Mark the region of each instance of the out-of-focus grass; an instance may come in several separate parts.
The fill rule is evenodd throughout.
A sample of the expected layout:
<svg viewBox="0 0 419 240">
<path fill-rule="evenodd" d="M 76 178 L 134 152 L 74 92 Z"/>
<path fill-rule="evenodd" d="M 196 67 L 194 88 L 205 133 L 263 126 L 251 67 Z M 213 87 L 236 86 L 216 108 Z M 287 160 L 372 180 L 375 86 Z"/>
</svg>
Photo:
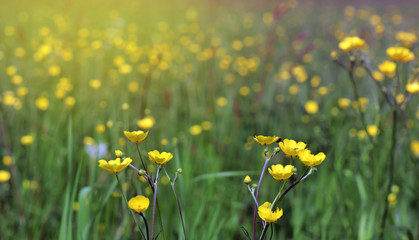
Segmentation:
<svg viewBox="0 0 419 240">
<path fill-rule="evenodd" d="M 344 36 L 359 35 L 367 41 L 368 46 L 365 50 L 374 66 L 385 60 L 385 49 L 397 43 L 394 36 L 399 30 L 416 31 L 415 5 L 381 6 L 377 3 L 351 8 L 334 4 L 288 1 L 283 3 L 278 21 L 274 21 L 276 2 L 199 2 L 177 1 L 169 4 L 164 1 L 53 1 L 2 1 L 0 12 L 0 123 L 4 133 L 0 140 L 0 156 L 11 155 L 15 161 L 13 166 L 0 165 L 15 175 L 9 182 L 0 183 L 1 216 L 0 231 L 3 239 L 137 239 L 135 229 L 112 176 L 98 167 L 97 159 L 113 159 L 113 150 L 120 149 L 134 160 L 134 165 L 140 166 L 135 147 L 123 141 L 123 130 L 138 130 L 142 95 L 147 94 L 147 112 L 157 120 L 142 148 L 143 153 L 156 149 L 173 152 L 175 158 L 167 167 L 170 175 L 182 166 L 183 172 L 176 184 L 182 204 L 188 239 L 242 239 L 241 225 L 251 231 L 252 200 L 241 181 L 246 174 L 256 179 L 262 166 L 261 149 L 248 138 L 256 134 L 275 135 L 305 141 L 313 151 L 325 151 L 327 158 L 315 175 L 295 189 L 282 204 L 284 215 L 274 226 L 275 237 L 299 239 L 370 239 L 378 236 L 380 218 L 387 196 L 389 140 L 391 136 L 389 110 L 362 69 L 356 71 L 361 97 L 369 98 L 366 114 L 368 124 L 377 124 L 381 131 L 373 147 L 366 138 L 356 136 L 363 128 L 353 107 L 344 110 L 337 107 L 339 97 L 352 98 L 351 87 L 347 75 L 330 60 L 330 53 Z M 418 115 L 417 96 L 413 96 L 406 112 L 407 128 L 399 124 L 398 155 L 395 183 L 400 187 L 395 207 L 390 209 L 387 237 L 406 239 L 417 233 L 418 219 L 417 160 L 409 149 L 410 142 L 418 137 Z M 163 185 L 159 192 L 166 237 L 182 239 L 176 203 L 169 185 Z M 119 174 L 126 187 L 127 196 L 151 193 L 130 168 Z M 94 139 L 95 144 L 106 143 L 106 152 L 102 157 L 86 153 L 84 140 L 87 136 Z M 261 192 L 260 200 L 273 198 L 279 186 L 265 177 L 262 188 L 274 190 Z M 58 98 L 59 82 L 62 77 L 68 78 L 72 86 L 63 98 Z M 190 126 L 203 124 L 205 120 L 211 122 L 211 128 L 197 135 L 190 134 Z M 303 108 L 307 100 L 315 100 L 319 105 L 318 113 L 310 115 Z M 48 97 L 49 105 L 46 111 L 39 110 L 34 102 L 41 96 Z M 21 136 L 34 135 L 34 143 L 24 147 L 20 142 Z M 71 110 L 64 104 L 69 95 L 77 101 Z M 90 86 L 90 80 L 101 80 L 101 88 L 95 89 Z M 14 104 L 7 105 L 5 96 L 13 92 Z M 146 92 L 143 85 L 151 73 L 151 87 Z M 27 96 L 17 96 L 21 86 L 28 89 Z M 408 77 L 409 69 L 403 64 L 399 73 Z M 22 76 L 22 83 L 12 83 L 15 75 Z M 58 74 L 49 72 L 54 65 L 61 67 Z M 98 124 L 106 125 L 104 133 L 96 131 Z M 16 73 L 8 74 L 9 66 L 16 67 Z M 19 54 L 18 48 L 24 48 L 25 54 Z"/>
</svg>

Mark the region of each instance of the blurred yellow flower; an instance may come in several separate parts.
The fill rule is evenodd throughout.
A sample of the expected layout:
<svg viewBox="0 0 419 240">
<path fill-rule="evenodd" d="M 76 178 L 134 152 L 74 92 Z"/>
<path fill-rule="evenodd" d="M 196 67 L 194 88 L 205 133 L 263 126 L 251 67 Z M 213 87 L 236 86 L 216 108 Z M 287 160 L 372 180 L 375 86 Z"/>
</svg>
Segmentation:
<svg viewBox="0 0 419 240">
<path fill-rule="evenodd" d="M 415 156 L 419 157 L 419 140 L 416 140 L 412 141 L 412 142 L 410 146 L 412 152 Z"/>
<path fill-rule="evenodd" d="M 212 123 L 208 121 L 205 121 L 201 123 L 202 129 L 206 131 L 208 131 L 212 129 Z"/>
<path fill-rule="evenodd" d="M 268 202 L 265 202 L 263 205 L 259 206 L 258 210 L 258 214 L 261 219 L 268 223 L 275 222 L 280 218 L 283 216 L 283 210 L 278 208 L 277 208 L 274 213 L 271 209 L 271 206 L 272 204 Z"/>
<path fill-rule="evenodd" d="M 24 145 L 31 145 L 33 143 L 34 139 L 35 138 L 31 135 L 24 135 L 26 136 L 22 136 L 21 139 L 21 144 Z"/>
<path fill-rule="evenodd" d="M 137 123 L 137 124 L 140 128 L 144 130 L 148 130 L 154 126 L 155 122 L 155 121 L 154 117 L 150 116 L 147 116 L 142 119 L 140 119 Z"/>
<path fill-rule="evenodd" d="M 351 100 L 347 98 L 339 98 L 338 101 L 338 106 L 342 109 L 344 110 L 348 108 L 351 104 Z"/>
<path fill-rule="evenodd" d="M 304 142 L 299 142 L 297 143 L 296 141 L 287 139 L 284 139 L 283 141 L 279 143 L 279 146 L 284 153 L 286 155 L 294 158 L 297 157 L 299 152 L 305 149 L 306 145 Z"/>
<path fill-rule="evenodd" d="M 266 136 L 258 135 L 253 138 L 256 142 L 263 146 L 267 146 L 273 144 L 271 143 L 277 142 L 280 138 L 275 136 L 271 137 L 270 136 Z"/>
<path fill-rule="evenodd" d="M 61 69 L 58 65 L 53 64 L 55 65 L 53 65 L 49 66 L 48 71 L 49 75 L 52 76 L 57 76 L 59 73 L 60 75 Z"/>
<path fill-rule="evenodd" d="M 101 87 L 101 81 L 99 80 L 90 80 L 89 82 L 89 86 L 94 89 L 97 89 Z"/>
<path fill-rule="evenodd" d="M 132 159 L 131 158 L 127 158 L 123 159 L 123 161 L 121 164 L 121 159 L 119 158 L 114 159 L 116 160 L 105 161 L 107 160 L 99 160 L 99 167 L 100 167 L 106 170 L 111 173 L 117 174 L 126 168 L 132 161 Z"/>
<path fill-rule="evenodd" d="M 202 127 L 199 125 L 194 125 L 190 127 L 189 131 L 191 135 L 196 135 L 194 136 L 201 134 L 202 130 Z"/>
<path fill-rule="evenodd" d="M 382 73 L 378 71 L 374 71 L 373 70 L 372 75 L 374 79 L 375 80 L 379 82 L 383 81 L 384 79 L 384 77 Z"/>
<path fill-rule="evenodd" d="M 155 151 L 151 151 L 148 153 L 149 159 L 150 161 L 158 165 L 163 165 L 172 159 L 173 157 L 172 153 L 167 152 L 163 152 L 161 153 L 157 150 L 153 150 Z"/>
<path fill-rule="evenodd" d="M 307 149 L 302 150 L 304 151 L 299 152 L 298 156 L 302 163 L 307 166 L 310 167 L 314 167 L 319 165 L 323 162 L 326 157 L 326 155 L 322 152 L 321 152 L 316 155 L 311 154 L 311 151 Z"/>
<path fill-rule="evenodd" d="M 414 94 L 418 93 L 419 91 L 419 81 L 414 81 L 412 82 L 411 82 L 406 85 L 406 89 L 409 93 Z"/>
<path fill-rule="evenodd" d="M 393 77 L 397 67 L 396 63 L 387 60 L 383 62 L 378 66 L 379 70 L 387 76 L 389 77 Z"/>
<path fill-rule="evenodd" d="M 99 133 L 101 133 L 105 132 L 106 128 L 104 124 L 98 124 L 96 127 L 96 131 Z"/>
<path fill-rule="evenodd" d="M 49 102 L 48 98 L 44 97 L 40 97 L 36 99 L 35 103 L 38 109 L 43 110 L 41 111 L 46 111 L 48 108 Z"/>
<path fill-rule="evenodd" d="M 9 181 L 9 180 L 11 176 L 9 172 L 4 170 L 0 170 L 0 182 L 5 182 Z"/>
<path fill-rule="evenodd" d="M 8 76 L 12 76 L 16 74 L 17 72 L 17 71 L 16 67 L 12 66 L 8 66 L 6 69 L 6 73 Z"/>
<path fill-rule="evenodd" d="M 387 55 L 394 61 L 405 62 L 407 62 L 414 59 L 414 53 L 412 52 L 408 49 L 404 47 L 391 47 L 386 50 Z"/>
<path fill-rule="evenodd" d="M 146 132 L 139 130 L 141 131 L 134 131 L 130 132 L 128 131 L 124 131 L 124 135 L 128 138 L 130 142 L 135 143 L 140 143 L 144 141 L 147 136 L 149 132 L 148 131 Z"/>
<path fill-rule="evenodd" d="M 387 198 L 387 199 L 389 203 L 390 207 L 394 207 L 397 203 L 397 195 L 394 193 L 390 193 Z"/>
<path fill-rule="evenodd" d="M 147 197 L 139 195 L 139 196 L 134 197 L 129 200 L 128 203 L 129 208 L 130 208 L 136 212 L 139 213 L 145 212 L 148 209 L 150 201 L 149 200 Z"/>
<path fill-rule="evenodd" d="M 90 145 L 94 144 L 94 139 L 91 137 L 87 136 L 83 138 L 83 141 L 84 145 Z"/>
<path fill-rule="evenodd" d="M 3 104 L 7 106 L 14 106 L 17 100 L 14 94 L 14 92 L 10 91 L 6 91 L 5 93 L 4 91 L 3 100 Z"/>
<path fill-rule="evenodd" d="M 68 109 L 72 109 L 74 106 L 76 102 L 76 99 L 74 97 L 68 96 L 70 97 L 66 97 L 64 100 L 64 102 Z"/>
<path fill-rule="evenodd" d="M 225 97 L 219 97 L 217 100 L 217 105 L 221 107 L 225 107 L 227 105 L 228 101 Z"/>
<path fill-rule="evenodd" d="M 305 103 L 305 109 L 307 113 L 312 114 L 316 114 L 318 112 L 319 108 L 318 103 L 316 101 L 310 100 Z"/>
<path fill-rule="evenodd" d="M 287 165 L 284 167 L 283 165 L 279 164 L 275 165 L 272 165 L 271 168 L 268 169 L 269 172 L 275 180 L 280 181 L 286 180 L 292 176 L 294 167 L 293 165 Z"/>
<path fill-rule="evenodd" d="M 22 76 L 18 75 L 14 75 L 11 80 L 12 83 L 16 85 L 17 85 L 21 84 L 23 80 Z"/>
<path fill-rule="evenodd" d="M 345 37 L 339 44 L 339 48 L 344 51 L 346 52 L 354 49 L 361 48 L 365 46 L 365 41 L 362 39 L 356 36 L 352 37 Z"/>
<path fill-rule="evenodd" d="M 372 136 L 373 137 L 379 134 L 380 131 L 379 130 L 377 126 L 375 125 L 368 125 L 367 127 L 367 131 L 368 135 Z"/>
<path fill-rule="evenodd" d="M 401 42 L 402 42 L 405 47 L 410 48 L 413 44 L 417 42 L 417 38 L 415 34 L 411 32 L 398 32 L 396 35 L 396 39 Z"/>
<path fill-rule="evenodd" d="M 13 164 L 13 160 L 11 156 L 7 155 L 5 155 L 2 159 L 2 161 L 5 166 L 9 166 Z"/>
</svg>

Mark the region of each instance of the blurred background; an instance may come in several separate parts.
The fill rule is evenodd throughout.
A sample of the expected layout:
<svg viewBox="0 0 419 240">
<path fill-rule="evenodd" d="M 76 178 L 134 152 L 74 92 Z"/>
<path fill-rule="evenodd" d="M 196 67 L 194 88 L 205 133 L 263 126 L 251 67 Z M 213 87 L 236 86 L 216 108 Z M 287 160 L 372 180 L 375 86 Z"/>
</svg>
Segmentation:
<svg viewBox="0 0 419 240">
<path fill-rule="evenodd" d="M 252 232 L 253 200 L 242 180 L 247 175 L 258 180 L 263 164 L 263 147 L 252 141 L 255 135 L 279 136 L 305 142 L 314 153 L 323 152 L 328 156 L 315 174 L 292 190 L 280 204 L 285 215 L 273 225 L 274 239 L 378 239 L 384 209 L 388 209 L 384 239 L 415 239 L 419 237 L 418 200 L 419 115 L 418 96 L 412 93 L 398 119 L 394 164 L 391 168 L 392 110 L 363 66 L 355 65 L 353 74 L 358 87 L 359 98 L 355 99 L 348 72 L 333 61 L 331 51 L 341 62 L 349 63 L 351 54 L 338 49 L 339 42 L 348 36 L 358 36 L 367 42 L 362 49 L 363 59 L 368 59 L 376 79 L 386 86 L 394 86 L 394 80 L 379 70 L 378 65 L 388 59 L 386 52 L 387 47 L 407 45 L 396 35 L 403 31 L 418 35 L 418 5 L 413 1 L 305 1 L 297 0 L 275 1 L 134 1 L 122 0 L 8 1 L 2 0 L 0 10 L 0 168 L 0 239 L 139 239 L 113 175 L 98 167 L 98 159 L 115 159 L 114 152 L 117 148 L 134 160 L 133 165 L 141 167 L 137 149 L 123 136 L 123 131 L 150 130 L 149 134 L 141 149 L 143 156 L 155 149 L 172 152 L 175 158 L 164 167 L 172 177 L 179 167 L 184 170 L 176 183 L 184 215 L 188 239 L 245 239 L 241 226 Z M 159 194 L 166 239 L 183 239 L 176 202 L 167 177 L 161 177 Z M 152 197 L 152 191 L 131 168 L 119 173 L 128 198 L 140 194 Z M 261 187 L 260 202 L 272 201 L 281 186 L 267 174 Z M 418 60 L 397 64 L 397 78 L 414 80 Z M 419 54 L 415 38 L 408 47 L 415 55 Z M 286 162 L 282 155 L 271 164 Z M 150 162 L 149 171 L 156 170 Z M 151 219 L 150 209 L 145 215 Z"/>
</svg>

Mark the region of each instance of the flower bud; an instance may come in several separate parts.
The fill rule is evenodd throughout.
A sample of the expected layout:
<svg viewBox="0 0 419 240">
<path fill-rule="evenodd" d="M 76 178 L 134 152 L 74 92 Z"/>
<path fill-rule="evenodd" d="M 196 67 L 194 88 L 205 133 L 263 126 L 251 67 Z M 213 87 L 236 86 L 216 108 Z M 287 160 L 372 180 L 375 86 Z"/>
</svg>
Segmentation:
<svg viewBox="0 0 419 240">
<path fill-rule="evenodd" d="M 315 167 L 312 168 L 313 173 L 316 172 L 317 172 L 317 168 Z"/>
<path fill-rule="evenodd" d="M 181 174 L 183 172 L 182 168 L 178 168 L 180 169 L 177 169 L 177 174 Z"/>
<path fill-rule="evenodd" d="M 252 188 L 256 189 L 257 188 L 257 184 L 255 182 L 252 186 Z"/>
<path fill-rule="evenodd" d="M 250 176 L 246 176 L 243 181 L 245 184 L 250 184 L 252 180 L 251 180 Z"/>
<path fill-rule="evenodd" d="M 350 58 L 349 58 L 352 63 L 354 63 L 356 59 L 355 58 L 354 56 L 350 56 Z"/>
<path fill-rule="evenodd" d="M 147 172 L 143 169 L 140 169 L 138 173 L 140 176 L 144 176 L 146 173 Z"/>
<path fill-rule="evenodd" d="M 123 152 L 119 150 L 115 150 L 115 154 L 117 158 L 122 158 L 124 156 Z"/>
<path fill-rule="evenodd" d="M 279 152 L 280 150 L 279 146 L 278 148 L 277 146 L 274 150 L 274 152 L 275 154 Z"/>
<path fill-rule="evenodd" d="M 298 172 L 297 171 L 297 168 L 293 168 L 292 171 L 294 173 Z"/>
</svg>

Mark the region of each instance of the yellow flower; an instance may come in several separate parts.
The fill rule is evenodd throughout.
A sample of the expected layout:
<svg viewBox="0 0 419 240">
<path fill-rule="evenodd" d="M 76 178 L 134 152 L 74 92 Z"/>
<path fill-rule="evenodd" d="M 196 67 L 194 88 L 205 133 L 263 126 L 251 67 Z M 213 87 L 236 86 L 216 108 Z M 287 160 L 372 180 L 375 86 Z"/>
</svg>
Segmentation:
<svg viewBox="0 0 419 240">
<path fill-rule="evenodd" d="M 21 138 L 21 144 L 24 145 L 29 145 L 33 143 L 34 139 L 35 138 L 31 135 L 27 135 L 22 137 Z"/>
<path fill-rule="evenodd" d="M 130 132 L 126 131 L 124 131 L 125 136 L 128 138 L 130 142 L 135 143 L 140 143 L 144 141 L 147 136 L 149 132 L 137 131 Z"/>
<path fill-rule="evenodd" d="M 195 125 L 191 126 L 189 130 L 191 134 L 196 136 L 197 135 L 201 134 L 202 130 L 202 129 L 201 125 Z"/>
<path fill-rule="evenodd" d="M 269 172 L 275 180 L 279 181 L 286 180 L 292 176 L 294 167 L 293 165 L 287 165 L 284 167 L 283 165 L 279 164 L 275 165 L 272 165 L 271 168 L 268 169 Z"/>
<path fill-rule="evenodd" d="M 377 126 L 375 125 L 368 125 L 367 127 L 367 131 L 368 135 L 372 136 L 373 137 L 379 134 L 380 131 L 379 130 Z"/>
<path fill-rule="evenodd" d="M 279 146 L 281 149 L 286 155 L 294 158 L 297 157 L 299 152 L 305 149 L 306 145 L 305 143 L 301 142 L 297 142 L 293 140 L 286 139 L 279 143 Z"/>
<path fill-rule="evenodd" d="M 153 127 L 155 123 L 155 119 L 151 116 L 146 116 L 146 117 L 138 121 L 137 124 L 141 129 L 148 130 L 152 127 Z"/>
<path fill-rule="evenodd" d="M 391 47 L 386 50 L 387 55 L 394 61 L 405 62 L 407 62 L 414 59 L 414 53 L 412 52 L 408 49 L 404 47 Z"/>
<path fill-rule="evenodd" d="M 341 109 L 345 110 L 346 109 L 350 106 L 351 102 L 351 100 L 347 98 L 339 98 L 338 101 L 338 105 Z"/>
<path fill-rule="evenodd" d="M 131 209 L 138 213 L 144 212 L 148 209 L 150 201 L 149 200 L 147 197 L 139 195 L 139 196 L 134 197 L 129 200 L 128 205 Z"/>
<path fill-rule="evenodd" d="M 415 81 L 411 82 L 406 85 L 406 89 L 409 93 L 414 94 L 418 93 L 419 91 L 419 83 L 418 81 Z"/>
<path fill-rule="evenodd" d="M 9 172 L 4 170 L 0 170 L 0 182 L 7 182 L 10 178 L 11 176 Z"/>
<path fill-rule="evenodd" d="M 271 137 L 270 136 L 266 136 L 258 135 L 253 138 L 256 142 L 263 146 L 267 146 L 273 144 L 271 143 L 277 142 L 280 138 L 275 136 Z"/>
<path fill-rule="evenodd" d="M 361 48 L 365 46 L 365 41 L 362 39 L 356 36 L 354 37 L 345 37 L 339 44 L 339 48 L 346 52 L 354 49 Z"/>
<path fill-rule="evenodd" d="M 37 98 L 35 103 L 37 107 L 38 108 L 43 111 L 46 111 L 48 109 L 49 101 L 46 97 L 41 97 Z"/>
<path fill-rule="evenodd" d="M 310 100 L 305 103 L 305 109 L 308 114 L 316 114 L 318 111 L 319 107 L 317 102 L 312 100 Z"/>
<path fill-rule="evenodd" d="M 280 218 L 281 218 L 283 214 L 283 209 L 279 210 L 279 208 L 278 207 L 274 213 L 271 209 L 271 206 L 272 204 L 268 202 L 265 202 L 263 205 L 259 206 L 258 210 L 258 214 L 261 219 L 269 223 L 274 222 L 275 222 Z"/>
<path fill-rule="evenodd" d="M 250 184 L 252 180 L 251 180 L 250 176 L 246 176 L 243 181 L 245 184 Z"/>
<path fill-rule="evenodd" d="M 415 34 L 410 32 L 399 32 L 398 34 L 397 32 L 396 38 L 397 40 L 402 42 L 404 46 L 410 48 L 413 44 L 417 42 L 417 38 Z"/>
<path fill-rule="evenodd" d="M 314 167 L 319 165 L 323 162 L 326 157 L 326 155 L 322 152 L 321 152 L 316 155 L 311 154 L 311 151 L 307 149 L 303 150 L 304 151 L 299 152 L 298 156 L 302 163 L 307 166 L 310 167 Z"/>
<path fill-rule="evenodd" d="M 148 154 L 149 158 L 150 161 L 158 165 L 163 165 L 172 159 L 173 157 L 172 153 L 166 152 L 164 152 L 160 153 L 159 151 L 155 150 L 154 151 L 150 151 Z"/>
<path fill-rule="evenodd" d="M 13 164 L 13 160 L 11 156 L 7 155 L 5 155 L 2 160 L 2 161 L 5 166 L 9 166 Z"/>
<path fill-rule="evenodd" d="M 387 60 L 383 62 L 382 62 L 378 67 L 380 71 L 389 77 L 393 77 L 397 67 L 396 63 Z"/>
<path fill-rule="evenodd" d="M 123 161 L 121 164 L 121 159 L 119 158 L 114 159 L 116 160 L 105 161 L 107 160 L 99 160 L 99 167 L 100 167 L 108 171 L 108 172 L 117 174 L 126 168 L 132 161 L 132 159 L 131 158 L 127 158 L 123 159 Z"/>
<path fill-rule="evenodd" d="M 417 140 L 414 141 L 413 140 L 410 146 L 412 153 L 418 157 L 419 157 L 419 141 Z"/>
</svg>

